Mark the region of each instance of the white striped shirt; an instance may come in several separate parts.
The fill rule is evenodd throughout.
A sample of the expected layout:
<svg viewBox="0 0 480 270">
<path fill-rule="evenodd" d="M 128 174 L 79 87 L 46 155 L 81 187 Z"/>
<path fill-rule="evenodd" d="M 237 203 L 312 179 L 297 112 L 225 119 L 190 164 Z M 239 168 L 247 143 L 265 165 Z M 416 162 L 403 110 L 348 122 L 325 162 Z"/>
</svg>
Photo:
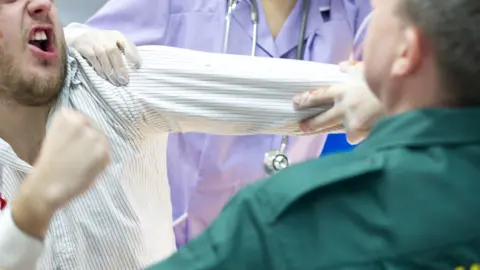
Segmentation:
<svg viewBox="0 0 480 270">
<path fill-rule="evenodd" d="M 115 87 L 100 78 L 78 53 L 71 49 L 68 59 L 68 73 L 65 85 L 53 112 L 62 107 L 73 108 L 89 116 L 108 137 L 111 149 L 112 163 L 85 196 L 76 199 L 68 206 L 56 214 L 47 235 L 44 251 L 36 269 L 123 270 L 142 268 L 165 258 L 175 251 L 174 233 L 172 229 L 170 193 L 166 173 L 166 149 L 168 132 L 199 132 L 237 135 L 262 133 L 299 134 L 297 122 L 322 111 L 328 107 L 295 112 L 291 101 L 294 94 L 345 81 L 346 77 L 336 66 L 310 62 L 231 55 L 214 54 L 160 46 L 139 47 L 144 66 L 139 71 L 131 70 L 130 83 L 124 87 Z M 30 165 L 19 159 L 5 141 L 0 140 L 0 193 L 10 201 L 17 196 L 24 177 L 31 169 Z M 0 259 L 16 241 L 8 238 L 4 224 L 12 217 L 4 213 L 0 218 Z"/>
</svg>

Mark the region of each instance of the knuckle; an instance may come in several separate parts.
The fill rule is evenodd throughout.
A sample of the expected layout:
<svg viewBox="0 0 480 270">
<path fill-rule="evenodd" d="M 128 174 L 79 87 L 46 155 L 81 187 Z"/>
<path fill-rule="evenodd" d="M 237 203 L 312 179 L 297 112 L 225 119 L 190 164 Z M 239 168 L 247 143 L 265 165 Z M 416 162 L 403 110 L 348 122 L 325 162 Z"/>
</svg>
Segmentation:
<svg viewBox="0 0 480 270">
<path fill-rule="evenodd" d="M 363 127 L 365 122 L 361 119 L 358 117 L 357 117 L 350 119 L 348 122 L 348 126 L 350 130 L 355 131 L 361 130 Z"/>
<path fill-rule="evenodd" d="M 85 127 L 84 137 L 88 140 L 88 143 L 92 143 L 90 144 L 95 145 L 98 137 L 97 132 L 93 127 Z"/>
<path fill-rule="evenodd" d="M 114 82 L 116 77 L 116 73 L 113 67 L 107 69 L 106 68 L 105 73 L 108 79 L 109 80 L 113 82 Z"/>
<path fill-rule="evenodd" d="M 312 118 L 307 122 L 308 126 L 309 126 L 314 129 L 320 128 L 325 122 L 326 120 L 325 118 L 321 116 L 317 116 L 317 117 Z"/>
<path fill-rule="evenodd" d="M 95 47 L 93 46 L 84 48 L 79 48 L 78 50 L 81 55 L 85 58 L 90 61 L 96 57 Z"/>
<path fill-rule="evenodd" d="M 347 86 L 344 84 L 337 84 L 339 85 L 334 85 L 329 88 L 328 91 L 331 95 L 335 96 L 342 95 L 346 90 Z"/>
<path fill-rule="evenodd" d="M 329 87 L 325 87 L 327 88 L 318 88 L 309 92 L 307 92 L 308 94 L 313 95 L 321 95 L 323 94 L 331 88 Z"/>
<path fill-rule="evenodd" d="M 59 119 L 63 122 L 65 122 L 63 124 L 74 127 L 79 126 L 83 125 L 82 124 L 83 119 L 81 114 L 76 113 L 70 110 L 63 110 L 57 115 L 59 116 L 58 119 Z"/>
<path fill-rule="evenodd" d="M 124 36 L 120 31 L 116 30 L 110 30 L 110 34 L 117 38 L 123 38 Z"/>
<path fill-rule="evenodd" d="M 68 119 L 70 112 L 69 110 L 64 109 L 60 110 L 57 114 L 56 112 L 54 119 L 56 120 L 59 119 L 63 120 Z"/>
<path fill-rule="evenodd" d="M 109 42 L 109 43 L 105 45 L 105 52 L 108 54 L 110 54 L 119 52 L 119 49 L 116 44 L 116 40 L 113 44 Z"/>
<path fill-rule="evenodd" d="M 124 34 L 119 31 L 113 29 L 112 36 L 115 41 L 118 47 L 118 44 L 120 44 L 124 46 L 127 41 L 127 40 Z"/>
<path fill-rule="evenodd" d="M 345 100 L 343 95 L 338 95 L 336 96 L 335 96 L 333 101 L 335 102 L 333 103 L 337 105 L 338 104 L 344 103 L 344 99 Z"/>
<path fill-rule="evenodd" d="M 75 123 L 76 124 L 81 126 L 85 126 L 85 125 L 89 124 L 89 119 L 84 115 L 80 113 L 74 112 L 72 112 L 71 117 Z"/>
<path fill-rule="evenodd" d="M 343 96 L 342 101 L 342 102 L 345 106 L 346 107 L 351 110 L 358 110 L 360 106 L 361 108 L 363 104 L 361 99 L 350 98 L 347 94 L 347 96 Z"/>
<path fill-rule="evenodd" d="M 106 54 L 106 50 L 104 46 L 95 46 L 93 47 L 92 48 L 93 56 L 95 57 L 99 55 L 103 55 Z"/>
</svg>

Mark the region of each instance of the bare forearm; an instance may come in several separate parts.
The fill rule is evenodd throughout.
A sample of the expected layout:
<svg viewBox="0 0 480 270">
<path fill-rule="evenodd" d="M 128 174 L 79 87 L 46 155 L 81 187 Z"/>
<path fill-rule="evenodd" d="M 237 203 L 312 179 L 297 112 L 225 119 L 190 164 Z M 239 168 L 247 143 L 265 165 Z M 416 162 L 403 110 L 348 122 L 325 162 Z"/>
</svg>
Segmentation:
<svg viewBox="0 0 480 270">
<path fill-rule="evenodd" d="M 74 198 L 87 191 L 94 181 L 99 173 L 103 171 L 109 162 L 108 142 L 105 136 L 99 131 L 93 128 L 90 120 L 80 113 L 70 110 L 63 109 L 54 115 L 49 132 L 43 142 L 42 148 L 37 161 L 31 173 L 21 186 L 20 194 L 15 198 L 13 204 L 0 213 L 0 269 L 29 270 L 36 269 L 37 263 L 40 259 L 44 249 L 42 241 L 46 234 L 51 220 L 57 210 L 61 209 Z"/>
<path fill-rule="evenodd" d="M 44 238 L 49 226 L 51 220 L 53 216 L 54 212 L 48 204 L 40 199 L 36 198 L 31 194 L 30 195 L 27 191 L 15 200 L 12 206 L 12 217 L 15 224 L 21 231 L 35 238 L 40 239 Z"/>
<path fill-rule="evenodd" d="M 36 168 L 28 177 L 22 186 L 20 193 L 12 205 L 12 217 L 16 225 L 20 230 L 29 235 L 38 239 L 42 239 L 44 238 L 51 220 L 56 210 L 62 206 L 59 200 L 58 192 L 55 188 L 55 185 L 50 185 L 49 180 L 57 175 L 51 175 L 51 171 L 40 168 Z"/>
<path fill-rule="evenodd" d="M 22 270 L 27 270 L 34 269 L 44 249 L 42 240 L 45 238 L 50 222 L 59 204 L 55 204 L 56 200 L 51 192 L 47 192 L 45 183 L 46 175 L 41 175 L 34 171 L 26 180 L 21 188 L 20 194 L 16 197 L 11 206 L 3 211 L 0 215 L 0 269 L 11 270 L 9 269 Z"/>
</svg>

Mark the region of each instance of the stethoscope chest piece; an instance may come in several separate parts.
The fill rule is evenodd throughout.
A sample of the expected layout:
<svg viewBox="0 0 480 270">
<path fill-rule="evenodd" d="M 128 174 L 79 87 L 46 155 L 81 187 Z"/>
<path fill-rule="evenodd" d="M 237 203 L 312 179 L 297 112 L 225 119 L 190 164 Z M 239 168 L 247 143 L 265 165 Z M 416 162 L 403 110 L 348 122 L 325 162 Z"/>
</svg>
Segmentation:
<svg viewBox="0 0 480 270">
<path fill-rule="evenodd" d="M 264 165 L 265 172 L 269 175 L 275 174 L 276 173 L 288 167 L 289 166 L 289 162 L 288 158 L 283 151 L 277 150 L 273 150 L 266 153 L 265 152 Z"/>
<path fill-rule="evenodd" d="M 269 175 L 274 174 L 288 167 L 289 165 L 289 159 L 285 153 L 288 137 L 289 136 L 283 135 L 279 149 L 268 151 L 270 152 L 265 153 L 264 164 L 263 164 L 265 172 Z M 310 4 L 310 0 L 306 0 L 303 4 L 303 12 L 299 38 L 297 48 L 296 59 L 299 60 L 303 59 L 305 34 Z M 259 0 L 251 0 L 251 18 L 253 26 L 252 29 L 252 44 L 251 55 L 254 56 L 256 55 L 257 38 L 258 34 L 257 30 L 258 28 L 259 10 L 257 2 Z M 233 11 L 236 7 L 238 0 L 229 0 L 228 3 L 226 15 L 226 21 L 224 37 L 223 53 L 227 53 L 228 49 L 228 44 Z"/>
</svg>

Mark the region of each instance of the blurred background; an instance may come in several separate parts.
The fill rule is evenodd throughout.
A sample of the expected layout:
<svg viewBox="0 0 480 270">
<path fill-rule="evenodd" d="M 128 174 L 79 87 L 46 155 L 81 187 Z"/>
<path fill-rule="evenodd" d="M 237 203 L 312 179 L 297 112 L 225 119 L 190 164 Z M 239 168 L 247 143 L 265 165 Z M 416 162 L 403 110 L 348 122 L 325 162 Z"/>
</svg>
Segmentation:
<svg viewBox="0 0 480 270">
<path fill-rule="evenodd" d="M 66 25 L 72 22 L 83 22 L 87 20 L 90 16 L 94 14 L 96 10 L 103 6 L 103 4 L 109 0 L 57 0 L 56 3 L 57 8 L 59 9 L 60 17 L 62 24 Z"/>
</svg>

